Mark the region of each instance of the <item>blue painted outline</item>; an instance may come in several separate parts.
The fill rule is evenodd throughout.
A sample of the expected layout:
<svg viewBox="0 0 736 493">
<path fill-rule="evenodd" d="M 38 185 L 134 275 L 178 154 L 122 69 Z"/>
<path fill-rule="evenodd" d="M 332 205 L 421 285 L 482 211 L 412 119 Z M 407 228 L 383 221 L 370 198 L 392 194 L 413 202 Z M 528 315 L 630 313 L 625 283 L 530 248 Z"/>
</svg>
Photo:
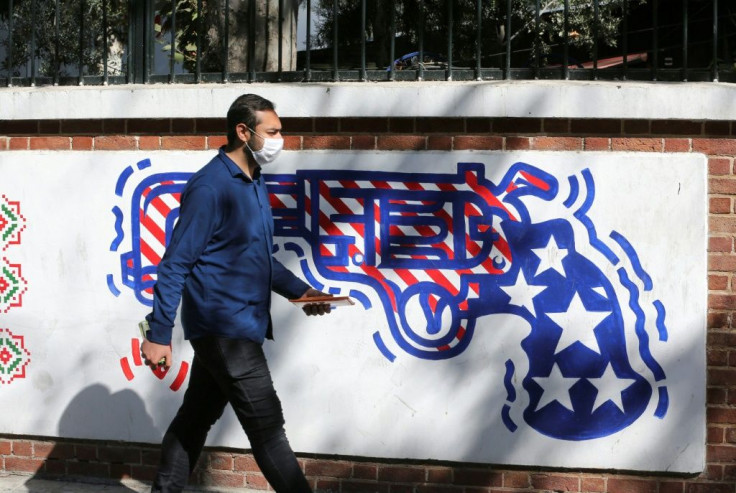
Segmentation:
<svg viewBox="0 0 736 493">
<path fill-rule="evenodd" d="M 509 358 L 505 363 L 506 371 L 504 377 L 504 385 L 506 389 L 508 402 L 514 402 L 516 399 L 516 390 L 512 382 L 513 376 L 515 372 L 515 367 L 513 361 Z"/>
<path fill-rule="evenodd" d="M 124 220 L 124 216 L 122 210 L 117 206 L 113 206 L 112 212 L 115 217 L 115 222 L 114 229 L 115 227 L 116 236 L 111 243 L 110 247 L 110 251 L 117 251 L 120 244 L 124 238 L 124 232 L 122 226 Z"/>
<path fill-rule="evenodd" d="M 106 279 L 108 288 L 112 294 L 116 297 L 120 297 L 118 296 L 122 293 L 121 292 L 116 286 L 114 282 L 114 278 L 112 274 L 107 274 L 107 278 Z"/>
<path fill-rule="evenodd" d="M 502 409 L 501 415 L 503 424 L 512 432 L 514 432 L 519 428 L 510 417 L 510 413 L 511 407 L 507 404 L 505 404 Z"/>
<path fill-rule="evenodd" d="M 668 330 L 665 324 L 666 310 L 664 306 L 660 300 L 656 300 L 652 303 L 657 312 L 656 324 L 659 334 L 659 340 L 665 342 L 668 340 Z"/>
<path fill-rule="evenodd" d="M 567 199 L 562 203 L 566 208 L 570 208 L 574 204 L 578 197 L 580 191 L 579 188 L 579 184 L 577 178 L 573 175 L 568 177 L 568 181 L 570 186 L 570 193 Z"/>
<path fill-rule="evenodd" d="M 617 265 L 620 259 L 599 239 L 594 225 L 590 218 L 586 215 L 593 203 L 595 196 L 595 184 L 590 170 L 586 168 L 581 172 L 586 185 L 587 192 L 585 200 L 583 204 L 573 215 L 585 226 L 588 231 L 591 245 L 605 256 L 612 265 Z"/>
<path fill-rule="evenodd" d="M 396 356 L 392 353 L 390 351 L 385 344 L 382 339 L 380 334 L 377 330 L 373 335 L 374 342 L 379 350 L 390 362 L 394 362 Z"/>
<path fill-rule="evenodd" d="M 658 418 L 663 419 L 668 411 L 669 405 L 669 397 L 668 390 L 666 386 L 659 386 L 658 389 L 658 404 L 655 410 L 654 415 Z"/>
<path fill-rule="evenodd" d="M 651 291 L 653 287 L 652 279 L 643 268 L 637 253 L 629 241 L 614 229 L 609 235 L 624 251 L 629 259 L 635 272 L 644 284 L 644 291 Z"/>
<path fill-rule="evenodd" d="M 116 183 L 115 189 L 115 193 L 117 196 L 122 197 L 124 188 L 129 177 L 133 174 L 134 170 L 133 170 L 132 166 L 128 166 L 120 174 Z"/>
<path fill-rule="evenodd" d="M 636 316 L 635 332 L 639 340 L 639 354 L 644 362 L 654 375 L 656 381 L 660 381 L 666 378 L 664 371 L 651 354 L 649 347 L 649 338 L 644 327 L 646 317 L 642 309 L 639 304 L 639 296 L 638 289 L 634 283 L 630 281 L 624 268 L 619 268 L 617 271 L 621 283 L 630 293 L 629 306 L 632 311 Z"/>
<path fill-rule="evenodd" d="M 150 159 L 146 158 L 138 162 L 137 165 L 138 169 L 141 170 L 145 169 L 151 166 L 151 162 Z"/>
<path fill-rule="evenodd" d="M 367 295 L 358 290 L 352 289 L 349 293 L 350 296 L 358 301 L 366 310 L 371 309 L 372 305 Z"/>
</svg>

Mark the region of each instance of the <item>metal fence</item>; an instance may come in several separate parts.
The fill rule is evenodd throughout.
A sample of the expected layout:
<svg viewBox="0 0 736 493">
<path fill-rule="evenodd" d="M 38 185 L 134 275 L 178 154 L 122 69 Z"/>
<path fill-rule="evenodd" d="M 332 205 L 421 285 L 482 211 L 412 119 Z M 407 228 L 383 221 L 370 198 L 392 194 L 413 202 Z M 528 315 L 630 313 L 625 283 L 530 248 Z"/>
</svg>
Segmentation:
<svg viewBox="0 0 736 493">
<path fill-rule="evenodd" d="M 417 0 L 72 0 L 0 0 L 0 86 L 74 85 L 229 82 L 556 79 L 593 80 L 704 81 L 735 82 L 736 2 L 723 0 Z"/>
</svg>

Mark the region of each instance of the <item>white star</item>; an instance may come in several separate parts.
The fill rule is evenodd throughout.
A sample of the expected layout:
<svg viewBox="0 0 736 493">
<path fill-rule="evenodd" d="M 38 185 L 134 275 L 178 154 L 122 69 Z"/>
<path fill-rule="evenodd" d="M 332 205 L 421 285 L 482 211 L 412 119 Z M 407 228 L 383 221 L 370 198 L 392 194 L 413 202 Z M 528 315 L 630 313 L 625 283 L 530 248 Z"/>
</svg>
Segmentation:
<svg viewBox="0 0 736 493">
<path fill-rule="evenodd" d="M 583 304 L 578 292 L 576 291 L 566 311 L 561 313 L 546 313 L 553 322 L 563 329 L 555 350 L 556 354 L 578 341 L 600 355 L 600 349 L 595 335 L 594 330 L 606 317 L 610 315 L 611 311 L 588 311 Z"/>
<path fill-rule="evenodd" d="M 610 363 L 600 378 L 587 378 L 598 390 L 593 407 L 593 412 L 606 402 L 610 400 L 623 412 L 625 412 L 622 400 L 622 392 L 633 384 L 637 380 L 626 378 L 621 378 L 617 377 Z"/>
<path fill-rule="evenodd" d="M 538 410 L 550 403 L 556 400 L 563 406 L 573 412 L 573 407 L 569 391 L 571 387 L 581 379 L 577 378 L 568 378 L 563 376 L 557 364 L 555 364 L 552 369 L 549 377 L 532 377 L 534 381 L 542 387 L 543 393 L 536 408 Z"/>
<path fill-rule="evenodd" d="M 550 235 L 550 239 L 544 248 L 531 249 L 540 260 L 540 263 L 535 274 L 535 276 L 549 269 L 554 269 L 564 277 L 565 275 L 565 271 L 562 265 L 562 260 L 567 256 L 568 250 L 559 248 L 556 242 L 554 235 Z"/>
<path fill-rule="evenodd" d="M 533 303 L 533 298 L 546 289 L 548 286 L 529 285 L 521 269 L 520 268 L 516 281 L 514 285 L 508 286 L 499 286 L 510 298 L 509 304 L 526 308 L 534 317 L 536 315 Z"/>
</svg>

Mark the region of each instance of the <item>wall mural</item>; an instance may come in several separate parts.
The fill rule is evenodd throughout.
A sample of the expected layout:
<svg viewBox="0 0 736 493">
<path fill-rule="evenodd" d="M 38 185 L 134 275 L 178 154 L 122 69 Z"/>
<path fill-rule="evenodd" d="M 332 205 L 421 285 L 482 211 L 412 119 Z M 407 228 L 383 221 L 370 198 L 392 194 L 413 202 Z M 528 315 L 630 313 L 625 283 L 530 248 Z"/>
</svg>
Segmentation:
<svg viewBox="0 0 736 493">
<path fill-rule="evenodd" d="M 273 350 L 275 381 L 300 382 L 283 398 L 297 449 L 307 452 L 539 465 L 693 471 L 702 468 L 704 437 L 704 357 L 705 281 L 705 159 L 698 155 L 583 153 L 415 153 L 289 152 L 266 172 L 275 227 L 276 257 L 313 286 L 332 293 L 351 295 L 359 304 L 315 321 L 302 319 L 286 302 L 274 302 L 277 341 Z M 177 219 L 181 192 L 191 174 L 208 160 L 212 152 L 186 153 L 91 153 L 115 156 L 116 170 L 105 172 L 107 237 L 104 282 L 108 306 L 119 307 L 130 327 L 115 339 L 118 383 L 166 398 L 165 410 L 176 409 L 188 375 L 191 355 L 182 340 L 172 368 L 152 372 L 142 365 L 138 338 L 127 318 L 142 317 L 150 308 L 157 267 Z M 318 420 L 288 416 L 289 408 L 305 406 L 359 431 L 361 436 L 327 443 Z M 681 429 L 695 430 L 669 438 L 668 451 L 653 459 L 646 435 Z M 388 424 L 398 427 L 401 443 L 386 443 Z M 209 443 L 231 446 L 229 434 L 211 434 Z M 171 415 L 152 410 L 154 421 L 167 422 Z M 427 443 L 422 435 L 431 430 L 442 443 Z M 278 326 L 305 326 L 280 336 Z M 324 398 L 318 404 L 305 397 L 311 391 Z M 693 280 L 686 289 L 677 284 L 684 276 Z M 238 425 L 225 418 L 224 431 Z M 470 446 L 471 436 L 486 437 Z"/>
</svg>

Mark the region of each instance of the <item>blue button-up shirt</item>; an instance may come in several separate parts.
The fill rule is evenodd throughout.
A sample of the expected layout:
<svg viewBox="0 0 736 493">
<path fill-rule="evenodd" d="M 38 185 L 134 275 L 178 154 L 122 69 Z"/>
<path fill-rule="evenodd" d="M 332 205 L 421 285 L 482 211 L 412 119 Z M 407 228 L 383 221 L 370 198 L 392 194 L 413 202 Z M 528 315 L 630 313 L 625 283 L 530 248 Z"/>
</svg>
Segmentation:
<svg viewBox="0 0 736 493">
<path fill-rule="evenodd" d="M 258 169 L 251 180 L 221 149 L 218 154 L 189 180 L 182 193 L 178 220 L 157 271 L 157 281 L 154 288 L 153 311 L 146 318 L 151 328 L 147 339 L 160 344 L 169 344 L 178 306 L 181 299 L 181 321 L 186 339 L 194 339 L 209 335 L 252 340 L 260 343 L 271 334 L 270 303 L 271 290 L 289 298 L 299 297 L 309 289 L 309 285 L 299 279 L 273 257 L 273 222 L 267 189 Z"/>
</svg>

